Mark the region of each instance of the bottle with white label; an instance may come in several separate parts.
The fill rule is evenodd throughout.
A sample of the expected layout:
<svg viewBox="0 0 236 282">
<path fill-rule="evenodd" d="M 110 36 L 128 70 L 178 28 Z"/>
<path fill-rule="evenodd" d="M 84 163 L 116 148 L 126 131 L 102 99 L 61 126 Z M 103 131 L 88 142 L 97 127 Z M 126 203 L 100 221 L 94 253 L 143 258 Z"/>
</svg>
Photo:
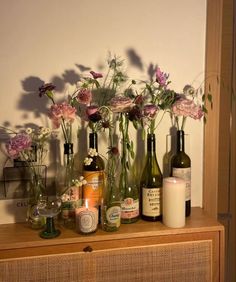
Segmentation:
<svg viewBox="0 0 236 282">
<path fill-rule="evenodd" d="M 172 176 L 177 177 L 184 179 L 186 184 L 185 191 L 185 212 L 186 216 L 189 216 L 191 212 L 191 160 L 189 156 L 185 153 L 185 135 L 183 130 L 178 130 L 177 133 L 177 150 L 176 154 L 172 157 L 171 165 L 172 169 Z"/>
<path fill-rule="evenodd" d="M 125 223 L 124 224 L 137 222 L 139 218 L 140 207 L 139 206 L 139 194 L 138 187 L 134 180 L 135 179 L 131 180 L 131 176 L 130 179 L 127 181 L 124 192 L 122 196 L 121 209 L 121 223 Z"/>
<path fill-rule="evenodd" d="M 162 218 L 162 187 L 163 177 L 157 161 L 155 145 L 155 134 L 148 134 L 147 139 L 147 152 L 146 163 L 142 175 L 140 188 L 141 186 L 141 215 L 142 219 L 149 221 L 160 221 Z"/>
</svg>

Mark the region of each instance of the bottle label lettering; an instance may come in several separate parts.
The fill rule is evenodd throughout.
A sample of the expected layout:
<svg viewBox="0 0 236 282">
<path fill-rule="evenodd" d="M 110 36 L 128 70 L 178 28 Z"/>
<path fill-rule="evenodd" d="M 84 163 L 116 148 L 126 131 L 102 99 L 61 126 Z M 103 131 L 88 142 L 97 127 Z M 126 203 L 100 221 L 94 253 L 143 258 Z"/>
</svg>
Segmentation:
<svg viewBox="0 0 236 282">
<path fill-rule="evenodd" d="M 84 171 L 83 174 L 84 177 L 87 182 L 88 183 L 83 186 L 83 198 L 85 199 L 89 199 L 91 205 L 95 205 L 93 206 L 100 204 L 102 193 L 103 188 L 104 184 L 104 171 Z"/>
<path fill-rule="evenodd" d="M 155 217 L 161 215 L 161 188 L 142 188 L 142 214 L 145 216 Z"/>
<path fill-rule="evenodd" d="M 130 219 L 135 218 L 139 216 L 139 199 L 134 200 L 133 198 L 126 198 L 121 204 L 121 218 L 124 219 Z"/>
<path fill-rule="evenodd" d="M 120 225 L 121 219 L 120 221 L 121 217 L 121 210 L 120 206 L 113 206 L 109 208 L 106 211 L 106 217 L 107 221 L 110 226 L 114 226 L 118 228 Z"/>
<path fill-rule="evenodd" d="M 186 168 L 177 168 L 173 167 L 173 173 L 172 173 L 174 177 L 178 177 L 184 179 L 186 183 L 185 196 L 186 201 L 190 200 L 191 198 L 191 169 L 190 167 Z"/>
</svg>

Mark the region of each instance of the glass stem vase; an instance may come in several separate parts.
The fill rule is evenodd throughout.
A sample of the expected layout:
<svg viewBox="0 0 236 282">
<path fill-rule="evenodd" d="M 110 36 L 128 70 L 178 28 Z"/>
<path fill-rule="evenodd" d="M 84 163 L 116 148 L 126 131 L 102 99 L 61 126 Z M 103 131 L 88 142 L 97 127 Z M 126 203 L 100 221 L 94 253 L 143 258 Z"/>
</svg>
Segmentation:
<svg viewBox="0 0 236 282">
<path fill-rule="evenodd" d="M 44 180 L 41 175 L 34 172 L 32 175 L 30 186 L 29 200 L 27 214 L 27 220 L 29 223 L 31 228 L 34 229 L 42 229 L 45 224 L 45 217 L 42 216 L 38 213 L 37 204 L 40 198 L 44 192 L 45 190 L 45 185 Z"/>
</svg>

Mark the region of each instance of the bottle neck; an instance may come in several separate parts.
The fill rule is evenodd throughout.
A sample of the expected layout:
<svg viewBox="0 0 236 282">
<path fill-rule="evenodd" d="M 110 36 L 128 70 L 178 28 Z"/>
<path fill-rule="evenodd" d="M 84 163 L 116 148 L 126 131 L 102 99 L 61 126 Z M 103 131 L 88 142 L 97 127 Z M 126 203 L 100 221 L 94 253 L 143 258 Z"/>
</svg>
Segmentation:
<svg viewBox="0 0 236 282">
<path fill-rule="evenodd" d="M 73 154 L 73 143 L 65 143 L 64 146 L 64 154 L 67 155 Z"/>
<path fill-rule="evenodd" d="M 184 142 L 185 140 L 184 135 L 184 131 L 182 130 L 178 130 L 177 133 L 177 152 L 184 152 L 185 150 L 185 142 Z"/>
<path fill-rule="evenodd" d="M 98 145 L 97 138 L 98 140 L 97 135 L 97 133 L 90 133 L 89 136 L 89 148 L 97 149 L 96 150 L 98 153 Z"/>
<path fill-rule="evenodd" d="M 156 151 L 156 147 L 155 134 L 148 134 L 147 139 L 147 152 L 149 156 L 155 155 Z"/>
</svg>

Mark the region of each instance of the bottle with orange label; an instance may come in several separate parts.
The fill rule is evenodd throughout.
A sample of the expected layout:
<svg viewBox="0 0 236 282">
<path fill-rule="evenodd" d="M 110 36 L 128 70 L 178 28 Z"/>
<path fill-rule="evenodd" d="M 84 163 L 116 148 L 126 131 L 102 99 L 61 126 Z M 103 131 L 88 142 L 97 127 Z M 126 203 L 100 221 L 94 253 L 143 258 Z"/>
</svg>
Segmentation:
<svg viewBox="0 0 236 282">
<path fill-rule="evenodd" d="M 83 168 L 83 176 L 87 182 L 83 187 L 83 198 L 85 199 L 89 199 L 91 205 L 91 203 L 95 206 L 100 206 L 101 202 L 101 200 L 104 184 L 104 171 L 105 165 L 103 160 L 100 155 L 99 157 L 98 150 L 98 141 L 97 134 L 98 133 L 94 132 L 89 134 L 89 147 L 88 156 L 85 158 Z"/>
</svg>

